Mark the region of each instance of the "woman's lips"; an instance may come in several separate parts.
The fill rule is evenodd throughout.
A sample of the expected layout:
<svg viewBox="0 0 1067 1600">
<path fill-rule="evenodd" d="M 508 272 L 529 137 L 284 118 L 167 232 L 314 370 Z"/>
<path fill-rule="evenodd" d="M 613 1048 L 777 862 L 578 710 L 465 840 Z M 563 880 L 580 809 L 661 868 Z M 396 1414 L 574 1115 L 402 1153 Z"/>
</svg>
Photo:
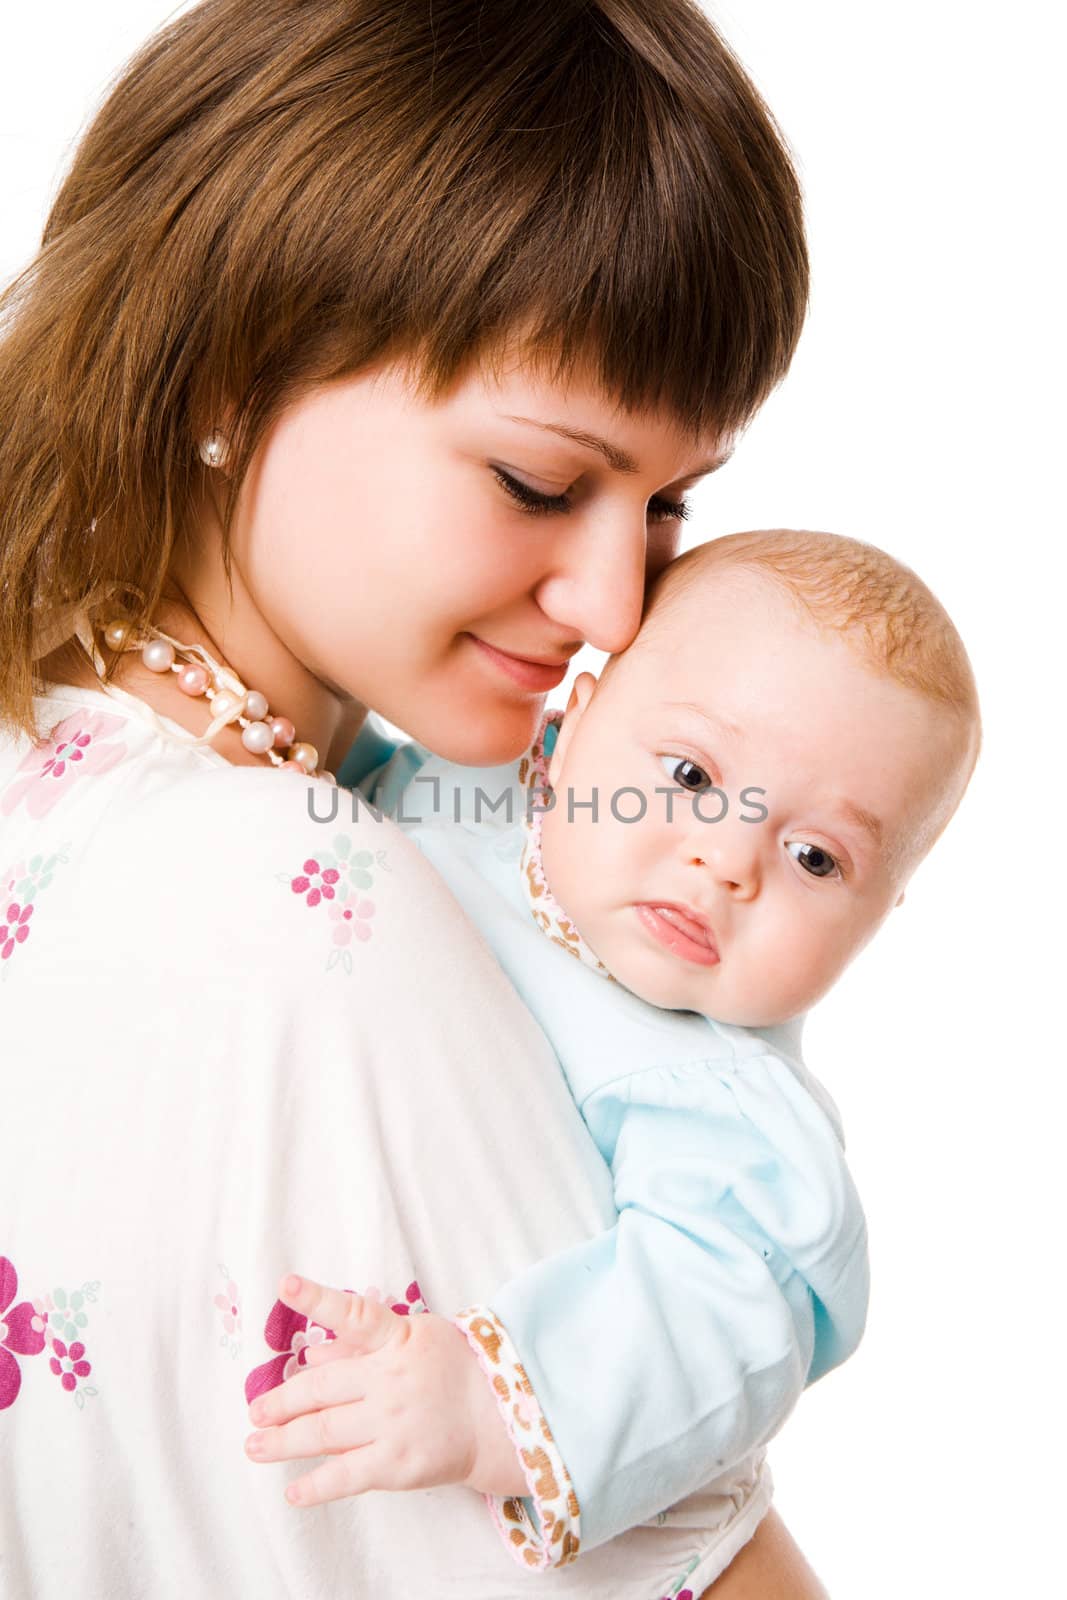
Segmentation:
<svg viewBox="0 0 1067 1600">
<path fill-rule="evenodd" d="M 544 664 L 507 653 L 470 634 L 472 641 L 489 661 L 516 683 L 537 694 L 543 694 L 556 687 L 566 675 L 568 662 Z"/>
<path fill-rule="evenodd" d="M 675 905 L 641 904 L 636 906 L 637 915 L 649 933 L 674 954 L 695 964 L 706 966 L 718 964 L 720 959 L 710 927 L 690 911 L 685 911 Z"/>
</svg>

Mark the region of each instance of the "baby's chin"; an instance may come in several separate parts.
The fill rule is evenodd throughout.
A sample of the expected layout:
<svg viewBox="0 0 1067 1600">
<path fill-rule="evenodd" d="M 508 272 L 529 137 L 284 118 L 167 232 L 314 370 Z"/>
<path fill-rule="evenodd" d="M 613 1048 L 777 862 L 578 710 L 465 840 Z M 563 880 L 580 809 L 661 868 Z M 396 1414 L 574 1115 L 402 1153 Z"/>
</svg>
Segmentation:
<svg viewBox="0 0 1067 1600">
<path fill-rule="evenodd" d="M 705 1015 L 712 1014 L 710 1007 L 714 993 L 714 983 L 706 975 L 702 981 L 682 972 L 672 973 L 668 964 L 678 958 L 669 956 L 660 961 L 654 952 L 637 951 L 627 948 L 624 941 L 605 941 L 605 953 L 593 947 L 599 958 L 620 984 L 639 998 L 660 1009 L 695 1012 Z"/>
<path fill-rule="evenodd" d="M 720 966 L 704 971 L 693 967 L 692 972 L 671 972 L 668 967 L 672 961 L 682 965 L 678 958 L 667 955 L 661 963 L 654 954 L 617 948 L 610 954 L 596 953 L 618 982 L 639 998 L 660 1009 L 695 1013 L 729 1025 L 756 1029 L 774 1026 L 797 1014 L 786 1008 L 769 1006 L 765 995 L 752 1004 L 731 993 L 728 985 L 716 979 Z"/>
</svg>

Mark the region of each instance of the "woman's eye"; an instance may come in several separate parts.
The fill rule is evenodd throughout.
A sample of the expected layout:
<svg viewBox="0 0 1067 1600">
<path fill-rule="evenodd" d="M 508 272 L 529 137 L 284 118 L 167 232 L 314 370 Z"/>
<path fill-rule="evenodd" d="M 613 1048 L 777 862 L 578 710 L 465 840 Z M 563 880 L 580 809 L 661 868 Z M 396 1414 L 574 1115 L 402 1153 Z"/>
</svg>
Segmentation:
<svg viewBox="0 0 1067 1600">
<path fill-rule="evenodd" d="M 654 497 L 649 501 L 648 512 L 650 520 L 659 521 L 677 520 L 683 521 L 689 518 L 690 508 L 686 501 L 671 502 L 660 497 Z"/>
<path fill-rule="evenodd" d="M 492 467 L 493 474 L 504 489 L 524 510 L 534 513 L 564 512 L 571 509 L 571 504 L 566 495 L 548 495 L 537 491 L 522 481 L 513 477 L 498 467 Z"/>
<path fill-rule="evenodd" d="M 564 513 L 572 510 L 572 503 L 567 494 L 550 495 L 534 489 L 523 481 L 512 476 L 501 468 L 493 466 L 491 470 L 497 480 L 505 490 L 524 510 L 535 514 Z M 648 504 L 648 519 L 655 522 L 674 520 L 685 520 L 689 515 L 689 507 L 684 501 L 672 502 L 655 496 Z"/>
<path fill-rule="evenodd" d="M 659 758 L 673 784 L 695 793 L 712 786 L 712 780 L 702 768 L 690 759 L 666 755 Z"/>
<path fill-rule="evenodd" d="M 797 860 L 809 875 L 819 878 L 841 876 L 841 870 L 834 857 L 820 847 L 800 841 L 792 841 L 786 844 L 787 851 Z"/>
</svg>

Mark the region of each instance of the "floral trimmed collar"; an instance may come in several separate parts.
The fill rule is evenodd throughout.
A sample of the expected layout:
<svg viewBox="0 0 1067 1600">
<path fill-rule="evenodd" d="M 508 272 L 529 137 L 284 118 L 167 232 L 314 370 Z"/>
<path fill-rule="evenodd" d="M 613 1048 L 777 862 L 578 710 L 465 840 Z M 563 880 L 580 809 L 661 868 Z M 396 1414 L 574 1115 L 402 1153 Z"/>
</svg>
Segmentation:
<svg viewBox="0 0 1067 1600">
<path fill-rule="evenodd" d="M 551 788 L 547 772 L 564 713 L 556 709 L 544 715 L 535 740 L 519 763 L 518 778 L 524 792 L 525 805 L 523 826 L 525 837 L 520 866 L 523 891 L 535 922 L 545 935 L 593 970 L 613 982 L 617 981 L 595 954 L 552 894 L 545 876 L 542 860 L 542 826 L 545 809 L 543 797 Z M 531 798 L 536 789 L 538 799 Z"/>
</svg>

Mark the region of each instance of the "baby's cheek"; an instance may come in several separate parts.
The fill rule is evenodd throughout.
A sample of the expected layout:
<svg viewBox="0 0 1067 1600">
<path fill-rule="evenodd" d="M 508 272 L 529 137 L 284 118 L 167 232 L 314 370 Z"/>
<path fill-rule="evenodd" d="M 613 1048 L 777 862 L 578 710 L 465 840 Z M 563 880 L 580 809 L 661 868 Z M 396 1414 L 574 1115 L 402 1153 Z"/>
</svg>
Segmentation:
<svg viewBox="0 0 1067 1600">
<path fill-rule="evenodd" d="M 810 924 L 779 927 L 768 942 L 765 957 L 758 962 L 760 981 L 752 983 L 752 998 L 768 1011 L 767 1021 L 783 1021 L 809 1008 L 825 991 L 831 982 L 837 959 L 837 941 L 833 934 Z"/>
<path fill-rule="evenodd" d="M 588 919 L 596 904 L 596 885 L 601 878 L 594 856 L 586 841 L 589 829 L 583 821 L 567 821 L 565 797 L 560 796 L 555 807 L 546 814 L 542 823 L 542 865 L 550 891 L 563 910 L 580 925 L 582 918 Z"/>
</svg>

